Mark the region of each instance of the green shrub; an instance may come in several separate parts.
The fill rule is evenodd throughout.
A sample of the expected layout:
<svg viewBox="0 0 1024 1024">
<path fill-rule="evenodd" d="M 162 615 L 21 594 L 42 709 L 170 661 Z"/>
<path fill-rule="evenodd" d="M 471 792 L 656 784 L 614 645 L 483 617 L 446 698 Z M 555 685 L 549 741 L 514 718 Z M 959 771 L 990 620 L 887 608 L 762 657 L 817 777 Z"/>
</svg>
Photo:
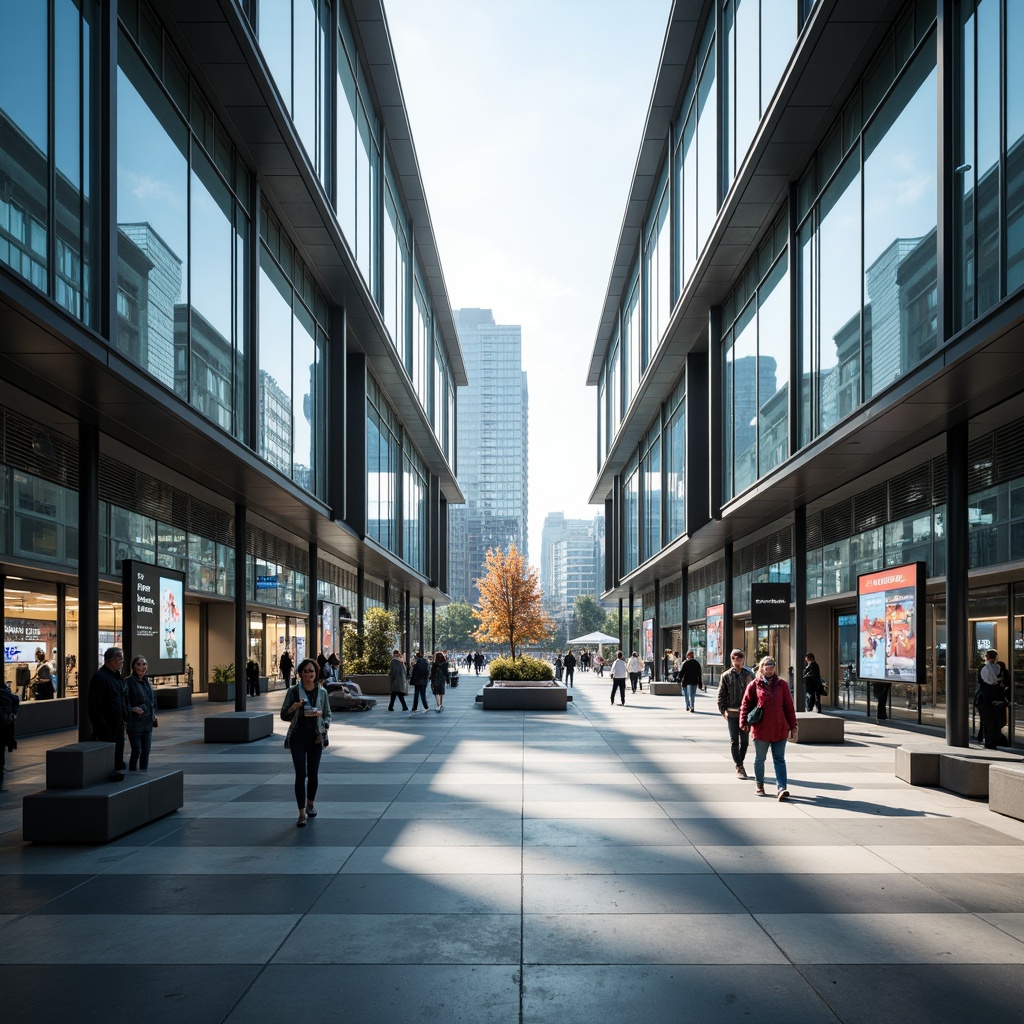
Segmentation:
<svg viewBox="0 0 1024 1024">
<path fill-rule="evenodd" d="M 551 664 L 536 658 L 523 655 L 516 659 L 506 656 L 500 657 L 491 661 L 488 667 L 491 680 L 524 681 L 549 681 L 553 679 L 553 670 Z"/>
<path fill-rule="evenodd" d="M 216 665 L 212 667 L 213 683 L 218 684 L 233 684 L 235 681 L 235 667 L 233 662 L 227 665 Z"/>
<path fill-rule="evenodd" d="M 344 626 L 341 637 L 342 667 L 345 674 L 364 674 L 385 673 L 389 671 L 392 654 L 397 638 L 397 623 L 394 613 L 378 607 L 369 609 L 365 614 L 362 634 L 358 633 L 355 627 L 348 625 Z"/>
</svg>

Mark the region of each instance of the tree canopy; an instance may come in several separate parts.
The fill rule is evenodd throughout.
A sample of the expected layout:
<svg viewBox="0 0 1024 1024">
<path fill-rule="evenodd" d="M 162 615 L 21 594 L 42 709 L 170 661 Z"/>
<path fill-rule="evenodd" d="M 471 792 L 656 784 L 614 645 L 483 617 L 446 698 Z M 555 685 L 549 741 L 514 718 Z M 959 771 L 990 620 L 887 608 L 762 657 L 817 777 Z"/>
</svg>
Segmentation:
<svg viewBox="0 0 1024 1024">
<path fill-rule="evenodd" d="M 598 605 L 596 599 L 592 596 L 581 595 L 575 598 L 572 615 L 572 630 L 573 636 L 582 636 L 597 631 L 604 631 L 605 619 L 605 612 Z"/>
<path fill-rule="evenodd" d="M 437 648 L 452 651 L 467 650 L 475 646 L 474 630 L 476 625 L 472 608 L 466 601 L 457 601 L 439 610 L 435 622 L 435 644 Z"/>
<path fill-rule="evenodd" d="M 527 565 L 515 545 L 511 543 L 506 554 L 501 548 L 488 550 L 486 557 L 486 575 L 475 582 L 481 594 L 479 609 L 472 612 L 480 624 L 473 635 L 481 643 L 494 643 L 506 646 L 514 660 L 518 646 L 542 641 L 550 635 L 553 625 L 541 607 L 541 590 L 536 569 Z"/>
</svg>

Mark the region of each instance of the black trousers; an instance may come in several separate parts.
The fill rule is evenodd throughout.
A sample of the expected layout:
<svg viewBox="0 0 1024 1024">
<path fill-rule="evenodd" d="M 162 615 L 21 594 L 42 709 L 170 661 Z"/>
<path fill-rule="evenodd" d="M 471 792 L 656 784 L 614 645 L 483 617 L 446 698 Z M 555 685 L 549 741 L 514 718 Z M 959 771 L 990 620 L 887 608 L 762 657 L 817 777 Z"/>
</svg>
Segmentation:
<svg viewBox="0 0 1024 1024">
<path fill-rule="evenodd" d="M 638 684 L 640 679 L 641 673 L 637 672 L 629 672 L 629 678 L 632 692 L 636 693 Z"/>
<path fill-rule="evenodd" d="M 315 743 L 315 733 L 313 729 L 304 729 L 300 727 L 295 730 L 290 741 L 290 751 L 295 771 L 295 796 L 299 810 L 305 809 L 307 803 L 313 803 L 318 789 L 318 771 L 324 747 Z"/>
<path fill-rule="evenodd" d="M 613 678 L 612 682 L 611 697 L 611 703 L 614 703 L 616 690 L 620 691 L 621 704 L 625 704 L 625 678 Z"/>
<path fill-rule="evenodd" d="M 405 695 L 397 691 L 392 691 L 390 695 L 390 699 L 388 707 L 388 710 L 393 710 L 396 698 L 401 702 L 402 709 L 405 711 L 409 710 L 405 699 Z"/>
<path fill-rule="evenodd" d="M 821 704 L 820 693 L 816 684 L 810 686 L 805 683 L 805 711 L 817 710 L 820 714 L 821 710 Z"/>
<path fill-rule="evenodd" d="M 742 767 L 747 752 L 749 741 L 749 731 L 742 731 L 739 726 L 739 715 L 729 715 L 727 721 L 731 744 L 731 754 L 736 768 Z"/>
</svg>

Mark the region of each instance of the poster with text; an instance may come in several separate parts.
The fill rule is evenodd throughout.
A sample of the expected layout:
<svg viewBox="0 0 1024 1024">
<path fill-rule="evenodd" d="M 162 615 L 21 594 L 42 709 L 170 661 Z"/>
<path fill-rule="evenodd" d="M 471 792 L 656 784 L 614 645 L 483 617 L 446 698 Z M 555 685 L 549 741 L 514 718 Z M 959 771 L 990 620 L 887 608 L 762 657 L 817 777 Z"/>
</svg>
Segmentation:
<svg viewBox="0 0 1024 1024">
<path fill-rule="evenodd" d="M 708 665 L 719 666 L 724 666 L 724 604 L 706 607 L 706 656 Z"/>
<path fill-rule="evenodd" d="M 126 672 L 130 671 L 131 660 L 140 656 L 146 659 L 149 676 L 177 675 L 185 672 L 184 641 L 184 574 L 176 570 L 134 560 L 124 560 L 123 565 L 123 600 Z"/>
<path fill-rule="evenodd" d="M 654 619 L 644 619 L 642 625 L 642 643 L 643 659 L 645 663 L 654 661 Z"/>
<path fill-rule="evenodd" d="M 858 576 L 858 670 L 861 679 L 888 682 L 923 683 L 922 650 L 918 642 L 920 606 L 924 596 L 924 564 L 919 562 Z"/>
</svg>

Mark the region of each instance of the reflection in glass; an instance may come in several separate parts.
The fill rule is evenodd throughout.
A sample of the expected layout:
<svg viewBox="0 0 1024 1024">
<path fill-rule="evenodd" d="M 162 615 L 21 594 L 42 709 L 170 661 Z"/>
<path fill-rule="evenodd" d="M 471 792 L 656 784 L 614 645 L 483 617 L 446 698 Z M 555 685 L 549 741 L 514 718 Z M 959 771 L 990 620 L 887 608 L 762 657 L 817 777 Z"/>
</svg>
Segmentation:
<svg viewBox="0 0 1024 1024">
<path fill-rule="evenodd" d="M 937 120 L 934 47 L 928 47 L 902 78 L 864 135 L 864 251 L 865 271 L 864 354 L 865 398 L 869 398 L 920 363 L 937 348 L 937 247 L 936 232 L 937 186 L 935 159 Z"/>
<path fill-rule="evenodd" d="M 268 253 L 262 249 L 260 266 L 258 427 L 259 433 L 258 453 L 270 464 L 290 477 L 292 467 L 292 412 L 290 396 L 292 392 L 291 367 L 292 337 L 291 287 Z"/>
<path fill-rule="evenodd" d="M 117 119 L 118 282 L 116 347 L 179 395 L 187 396 L 185 374 L 175 372 L 175 307 L 186 301 L 188 208 L 187 130 L 165 96 L 142 65 L 126 40 L 119 57 Z"/>
<path fill-rule="evenodd" d="M 860 176 L 858 166 L 859 153 L 855 150 L 825 192 L 820 203 L 819 262 L 819 429 L 824 433 L 860 405 L 860 253 L 849 242 L 860 235 Z"/>
<path fill-rule="evenodd" d="M 789 279 L 786 270 L 786 259 L 782 256 L 759 290 L 758 333 L 758 475 L 763 476 L 782 463 L 789 455 L 788 429 L 789 423 L 790 336 Z"/>
<path fill-rule="evenodd" d="M 1007 3 L 1005 10 L 1005 39 L 1006 53 L 1013 56 L 1006 61 L 1006 227 L 1007 249 L 1006 289 L 1008 293 L 1024 284 L 1024 63 L 1020 59 L 1020 54 L 1024 53 L 1024 6 L 1019 3 Z"/>
</svg>

